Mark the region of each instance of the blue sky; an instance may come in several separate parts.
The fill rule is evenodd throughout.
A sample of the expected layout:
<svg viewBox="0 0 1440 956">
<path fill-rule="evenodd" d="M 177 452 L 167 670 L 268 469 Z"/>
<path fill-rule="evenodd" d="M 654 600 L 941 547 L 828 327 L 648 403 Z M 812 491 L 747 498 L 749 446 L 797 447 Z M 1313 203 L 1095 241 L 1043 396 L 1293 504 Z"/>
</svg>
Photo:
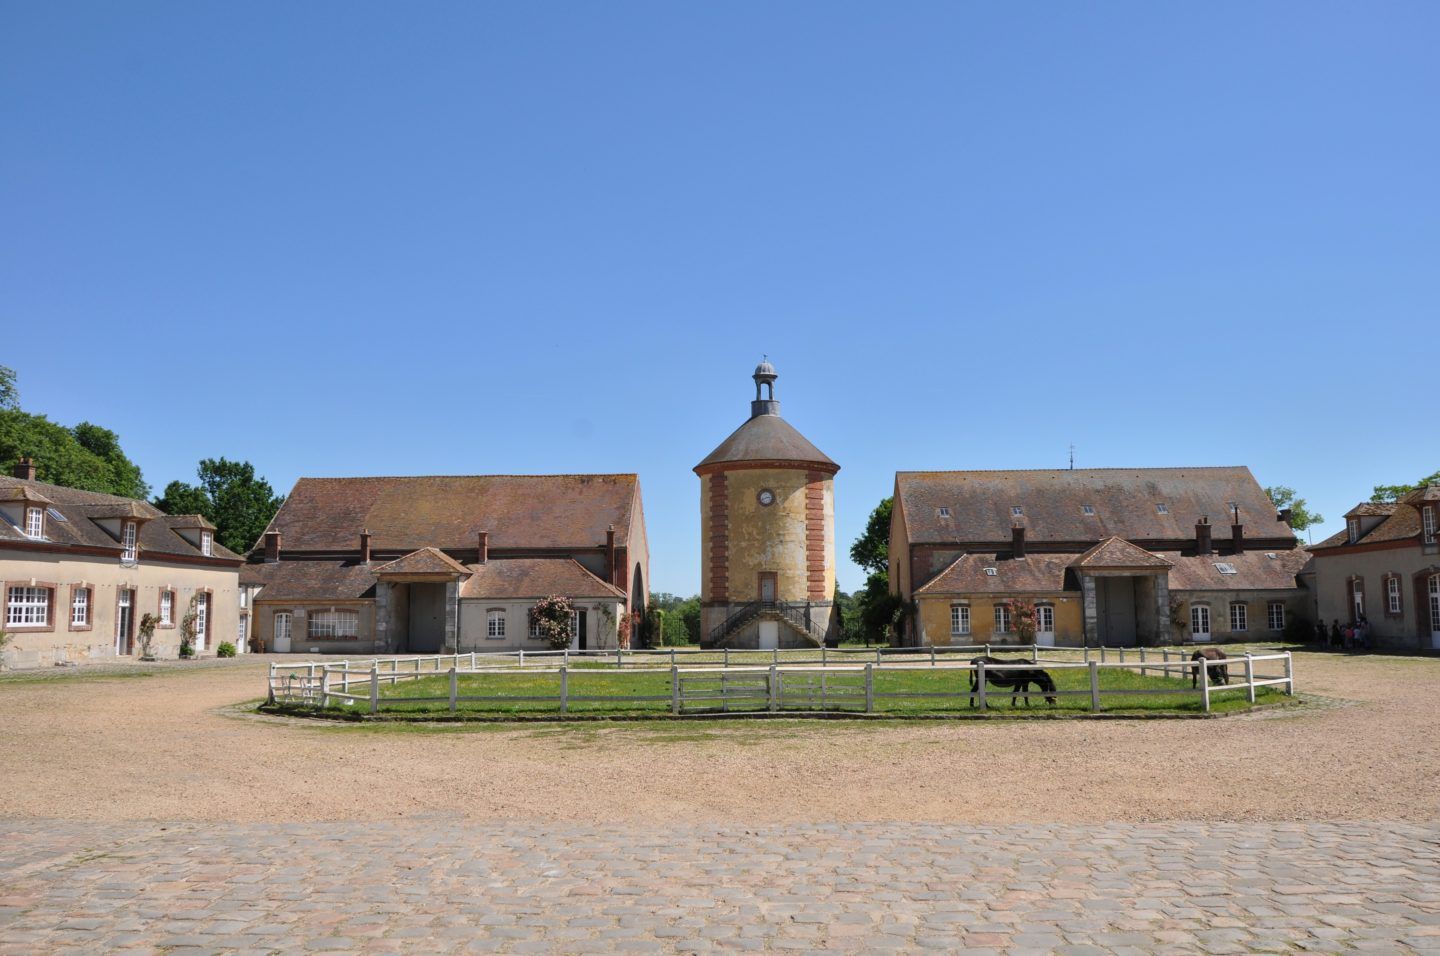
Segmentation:
<svg viewBox="0 0 1440 956">
<path fill-rule="evenodd" d="M 898 469 L 1063 467 L 1072 441 L 1079 466 L 1249 464 L 1262 483 L 1292 483 L 1338 527 L 1341 513 L 1374 486 L 1435 471 L 1440 262 L 1439 6 L 1432 3 L 724 3 L 4 3 L 0 17 L 0 362 L 18 369 L 24 406 L 69 424 L 87 418 L 114 428 L 157 490 L 207 456 L 247 457 L 283 492 L 300 475 L 638 471 L 645 489 L 655 590 L 699 589 L 699 490 L 690 468 L 747 416 L 753 365 L 769 353 L 786 417 L 843 466 L 836 485 L 842 587 L 862 583 L 844 553 Z"/>
</svg>

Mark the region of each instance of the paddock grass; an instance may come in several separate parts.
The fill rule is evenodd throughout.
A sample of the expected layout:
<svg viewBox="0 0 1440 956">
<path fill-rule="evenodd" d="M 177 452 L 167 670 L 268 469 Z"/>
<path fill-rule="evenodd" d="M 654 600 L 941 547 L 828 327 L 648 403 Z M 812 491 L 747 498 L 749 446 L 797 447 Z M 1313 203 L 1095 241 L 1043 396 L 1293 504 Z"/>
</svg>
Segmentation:
<svg viewBox="0 0 1440 956">
<path fill-rule="evenodd" d="M 589 666 L 568 669 L 569 712 L 573 714 L 657 715 L 670 713 L 670 670 L 628 669 L 618 672 Z M 875 712 L 902 715 L 970 713 L 969 672 L 945 667 L 905 669 L 881 667 L 874 669 Z M 511 715 L 555 714 L 559 711 L 560 682 L 558 673 L 514 671 L 460 676 L 457 681 L 458 696 L 508 697 L 504 700 L 458 701 L 457 710 L 468 714 Z M 1102 711 L 1109 713 L 1197 713 L 1203 710 L 1198 691 L 1190 692 L 1190 678 L 1154 676 L 1118 668 L 1099 670 Z M 994 713 L 1085 713 L 1092 709 L 1087 669 L 1049 667 L 1060 693 L 1053 707 L 1037 694 L 1028 705 L 1022 697 L 1012 705 L 1010 691 L 989 687 L 986 707 Z M 449 677 L 440 674 L 380 685 L 380 711 L 387 713 L 448 713 Z M 862 673 L 831 669 L 788 674 L 783 710 L 819 710 L 819 690 L 813 690 L 814 708 L 792 697 L 802 680 L 818 687 L 823 673 L 827 690 L 857 695 L 842 702 L 830 697 L 826 709 L 864 710 Z M 1243 688 L 1212 688 L 1212 713 L 1244 710 L 1250 708 Z M 767 709 L 768 701 L 763 698 L 728 702 L 730 712 Z M 1285 699 L 1278 687 L 1257 688 L 1257 703 L 1272 703 Z M 332 710 L 368 711 L 368 701 L 332 704 Z M 1279 670 L 1277 661 L 1257 665 L 1257 675 Z M 351 685 L 351 694 L 368 695 L 368 682 Z M 1184 688 L 1186 694 L 1144 693 Z M 732 681 L 742 676 L 733 669 L 727 673 Z M 948 696 L 887 697 L 891 694 Z M 719 708 L 718 700 L 699 705 Z M 681 670 L 682 678 L 700 676 Z M 432 698 L 407 702 L 402 698 Z M 575 699 L 602 696 L 604 700 Z"/>
</svg>

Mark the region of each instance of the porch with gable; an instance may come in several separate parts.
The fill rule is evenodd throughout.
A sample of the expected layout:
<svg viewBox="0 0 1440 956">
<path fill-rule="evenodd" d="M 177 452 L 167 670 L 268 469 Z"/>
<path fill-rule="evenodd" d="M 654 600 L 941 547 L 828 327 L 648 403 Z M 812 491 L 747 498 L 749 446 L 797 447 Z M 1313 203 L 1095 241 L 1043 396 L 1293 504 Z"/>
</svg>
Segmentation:
<svg viewBox="0 0 1440 956">
<path fill-rule="evenodd" d="M 1086 645 L 1109 646 L 1161 645 L 1170 643 L 1169 574 L 1172 562 L 1119 537 L 1112 536 L 1096 544 L 1070 564 L 1080 583 L 1083 602 L 1085 639 Z"/>
<path fill-rule="evenodd" d="M 372 571 L 376 579 L 375 606 L 377 637 L 391 653 L 437 654 L 454 652 L 458 645 L 458 603 L 461 584 L 473 574 L 469 569 L 433 546 L 411 552 Z"/>
</svg>

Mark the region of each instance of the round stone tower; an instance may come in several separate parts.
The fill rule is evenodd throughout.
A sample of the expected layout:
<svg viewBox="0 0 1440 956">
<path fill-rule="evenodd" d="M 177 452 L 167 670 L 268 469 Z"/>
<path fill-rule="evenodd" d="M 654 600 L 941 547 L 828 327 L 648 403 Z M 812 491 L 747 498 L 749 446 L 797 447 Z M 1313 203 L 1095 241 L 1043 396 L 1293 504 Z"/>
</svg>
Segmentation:
<svg viewBox="0 0 1440 956">
<path fill-rule="evenodd" d="M 701 481 L 702 543 L 701 642 L 708 647 L 764 648 L 813 647 L 837 637 L 831 625 L 835 585 L 835 539 L 833 478 L 840 468 L 780 416 L 774 389 L 777 373 L 767 360 L 754 369 L 756 392 L 749 419 L 693 469 Z"/>
</svg>

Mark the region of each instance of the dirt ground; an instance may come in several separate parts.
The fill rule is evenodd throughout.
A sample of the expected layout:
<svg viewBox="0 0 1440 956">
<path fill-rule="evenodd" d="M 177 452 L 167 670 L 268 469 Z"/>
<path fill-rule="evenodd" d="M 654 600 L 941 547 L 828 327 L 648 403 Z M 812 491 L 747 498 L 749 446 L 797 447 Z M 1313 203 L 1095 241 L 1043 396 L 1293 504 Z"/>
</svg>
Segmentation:
<svg viewBox="0 0 1440 956">
<path fill-rule="evenodd" d="M 247 716 L 236 705 L 263 693 L 265 658 L 171 668 L 153 676 L 0 677 L 0 815 L 108 820 L 294 821 L 451 816 L 478 820 L 659 821 L 754 823 L 856 821 L 1008 822 L 1382 820 L 1431 821 L 1440 816 L 1440 659 L 1296 654 L 1296 679 L 1308 703 L 1294 710 L 1212 720 L 965 722 L 807 721 L 374 729 Z"/>
</svg>

